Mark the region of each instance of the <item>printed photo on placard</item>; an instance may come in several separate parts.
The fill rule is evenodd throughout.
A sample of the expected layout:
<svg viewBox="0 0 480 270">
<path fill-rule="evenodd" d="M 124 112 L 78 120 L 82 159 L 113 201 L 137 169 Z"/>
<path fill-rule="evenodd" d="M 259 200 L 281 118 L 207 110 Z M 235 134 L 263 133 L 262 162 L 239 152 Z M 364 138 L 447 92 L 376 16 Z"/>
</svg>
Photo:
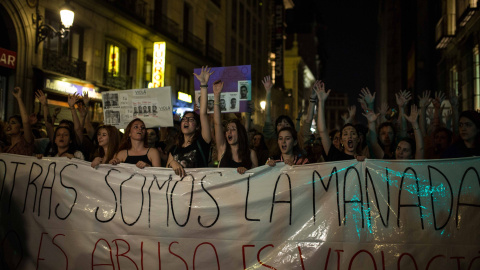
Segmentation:
<svg viewBox="0 0 480 270">
<path fill-rule="evenodd" d="M 219 103 L 221 104 L 219 104 L 221 112 L 226 112 L 228 111 L 227 106 L 227 97 L 226 93 L 221 92 L 220 99 Z"/>
<path fill-rule="evenodd" d="M 227 112 L 239 112 L 239 93 L 237 92 L 226 92 L 225 95 L 226 102 Z"/>
<path fill-rule="evenodd" d="M 105 116 L 104 123 L 108 125 L 118 125 L 120 122 L 120 111 L 114 110 L 106 110 L 105 112 Z"/>
<path fill-rule="evenodd" d="M 207 113 L 213 113 L 214 111 L 214 95 L 212 94 L 208 94 L 207 109 Z"/>
<path fill-rule="evenodd" d="M 200 90 L 196 90 L 195 93 L 195 97 L 194 101 L 195 105 L 199 106 L 198 107 L 199 110 L 200 108 L 200 99 L 201 95 L 200 94 Z"/>
<path fill-rule="evenodd" d="M 238 81 L 238 91 L 240 94 L 240 99 L 243 100 L 251 100 L 251 82 L 250 80 L 246 80 L 244 81 Z"/>
<path fill-rule="evenodd" d="M 104 109 L 107 109 L 111 107 L 115 107 L 119 105 L 118 97 L 118 93 L 104 93 L 103 96 L 103 101 Z"/>
</svg>

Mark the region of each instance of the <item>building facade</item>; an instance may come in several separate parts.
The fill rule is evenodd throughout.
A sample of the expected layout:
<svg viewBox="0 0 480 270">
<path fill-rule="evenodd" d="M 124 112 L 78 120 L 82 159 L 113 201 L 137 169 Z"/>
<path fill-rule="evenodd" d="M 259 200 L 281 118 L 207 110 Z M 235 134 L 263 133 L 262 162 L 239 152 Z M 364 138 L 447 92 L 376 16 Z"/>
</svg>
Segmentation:
<svg viewBox="0 0 480 270">
<path fill-rule="evenodd" d="M 437 79 L 440 90 L 448 92 L 452 90 L 461 95 L 460 98 L 460 110 L 466 110 L 471 109 L 480 110 L 480 58 L 479 54 L 480 34 L 480 13 L 477 0 L 441 0 L 437 8 L 438 16 L 435 35 L 436 47 L 438 53 L 437 70 Z"/>
<path fill-rule="evenodd" d="M 74 7 L 75 15 L 73 25 L 65 38 L 47 34 L 42 42 L 38 42 L 38 30 L 43 25 L 47 25 L 56 30 L 61 29 L 59 7 L 65 3 L 61 0 L 8 0 L 0 2 L 0 28 L 5 35 L 0 42 L 0 52 L 15 56 L 15 65 L 0 65 L 1 111 L 3 117 L 14 114 L 16 107 L 13 96 L 9 93 L 16 85 L 24 88 L 24 99 L 29 109 L 35 107 L 34 90 L 43 89 L 54 106 L 65 107 L 67 94 L 89 92 L 94 102 L 90 108 L 94 120 L 101 121 L 102 117 L 100 93 L 105 91 L 126 89 L 145 88 L 152 82 L 153 51 L 155 42 L 165 42 L 166 46 L 165 58 L 164 85 L 172 87 L 174 110 L 188 107 L 193 109 L 193 104 L 178 99 L 178 92 L 194 95 L 192 70 L 204 65 L 221 66 L 225 64 L 226 18 L 226 1 L 205 0 L 201 1 L 187 0 L 183 1 L 141 0 L 128 1 L 110 0 L 78 0 L 70 1 L 70 5 Z M 70 118 L 66 109 L 60 118 Z"/>
</svg>

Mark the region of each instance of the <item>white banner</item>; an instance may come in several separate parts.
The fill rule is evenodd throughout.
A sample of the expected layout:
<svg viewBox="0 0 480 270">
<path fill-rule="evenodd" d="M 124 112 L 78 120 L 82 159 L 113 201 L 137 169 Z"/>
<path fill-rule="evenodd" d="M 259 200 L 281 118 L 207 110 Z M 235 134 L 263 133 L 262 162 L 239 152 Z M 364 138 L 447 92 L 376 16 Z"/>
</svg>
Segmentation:
<svg viewBox="0 0 480 270">
<path fill-rule="evenodd" d="M 95 170 L 88 163 L 64 158 L 45 158 L 41 160 L 24 156 L 0 154 L 0 213 L 1 269 L 290 269 L 480 269 L 480 158 L 424 161 L 394 161 L 368 160 L 364 162 L 349 161 L 293 166 L 259 167 L 240 176 L 235 169 L 190 169 L 183 180 L 173 174 L 171 169 L 157 168 L 139 169 L 126 163 L 117 166 L 103 165 Z"/>
<path fill-rule="evenodd" d="M 154 88 L 113 91 L 103 92 L 102 95 L 104 115 L 104 123 L 108 125 L 112 125 L 120 129 L 126 128 L 129 122 L 136 118 L 142 119 L 147 127 L 162 127 L 173 126 L 173 117 L 171 97 L 171 86 L 166 87 Z"/>
</svg>

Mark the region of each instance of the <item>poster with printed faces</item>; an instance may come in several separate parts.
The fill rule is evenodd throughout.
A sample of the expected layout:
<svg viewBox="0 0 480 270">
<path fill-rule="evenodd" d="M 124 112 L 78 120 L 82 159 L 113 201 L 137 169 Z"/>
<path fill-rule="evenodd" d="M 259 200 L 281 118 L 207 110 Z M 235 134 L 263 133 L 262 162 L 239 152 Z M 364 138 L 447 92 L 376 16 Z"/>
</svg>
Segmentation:
<svg viewBox="0 0 480 270">
<path fill-rule="evenodd" d="M 222 96 L 224 100 L 220 99 L 220 106 L 223 107 L 222 113 L 239 112 L 246 112 L 249 108 L 249 102 L 252 97 L 251 72 L 251 65 L 243 65 L 241 66 L 215 67 L 211 68 L 212 75 L 210 76 L 207 91 L 210 100 L 210 95 L 213 95 L 213 85 L 215 81 L 220 80 L 224 83 L 222 91 Z M 200 104 L 199 100 L 200 92 L 200 82 L 196 79 L 194 80 L 195 98 L 195 104 Z M 193 70 L 195 74 L 201 74 L 201 68 L 197 68 Z M 213 113 L 213 109 L 206 108 L 208 113 Z M 210 106 L 213 106 L 213 101 L 210 101 Z M 225 95 L 227 93 L 230 95 Z"/>
<path fill-rule="evenodd" d="M 132 119 L 139 118 L 144 121 L 147 127 L 164 127 L 173 126 L 173 118 L 171 98 L 171 87 L 162 87 L 160 88 L 150 88 L 114 91 L 102 93 L 105 124 L 112 125 L 120 129 L 124 129 Z"/>
<path fill-rule="evenodd" d="M 214 94 L 212 93 L 213 94 L 208 94 L 207 105 L 207 113 L 212 114 L 214 113 Z M 200 108 L 200 91 L 195 91 L 195 105 L 198 106 L 198 111 Z M 224 111 L 222 111 L 222 112 L 226 111 L 226 107 Z M 237 107 L 238 109 L 238 106 Z"/>
</svg>

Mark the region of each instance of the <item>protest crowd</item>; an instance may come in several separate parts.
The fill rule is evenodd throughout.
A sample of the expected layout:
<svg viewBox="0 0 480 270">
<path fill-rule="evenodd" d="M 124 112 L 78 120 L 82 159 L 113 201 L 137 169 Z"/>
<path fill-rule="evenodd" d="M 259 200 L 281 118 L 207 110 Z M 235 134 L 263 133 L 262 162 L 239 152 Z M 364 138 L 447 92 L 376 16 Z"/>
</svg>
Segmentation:
<svg viewBox="0 0 480 270">
<path fill-rule="evenodd" d="M 327 130 L 325 105 L 330 93 L 323 81 L 318 81 L 312 86 L 309 104 L 302 121 L 300 117 L 294 122 L 289 116 L 281 115 L 274 122 L 270 115 L 271 92 L 275 91 L 269 75 L 262 80 L 266 93 L 266 120 L 262 131 L 251 128 L 249 112 L 244 120 L 235 116 L 227 120 L 221 112 L 221 95 L 224 83 L 220 80 L 213 82 L 209 81 L 212 70 L 204 66 L 199 74 L 194 74 L 200 85 L 200 105 L 198 110 L 187 111 L 174 127 L 155 128 L 146 126 L 141 118 L 132 119 L 122 135 L 117 128 L 110 125 L 101 125 L 95 128 L 88 114 L 89 96 L 68 95 L 68 103 L 73 121 L 56 118 L 58 110 L 52 116 L 48 106 L 48 100 L 42 90 L 36 91 L 36 97 L 42 106 L 45 126 L 38 126 L 39 120 L 36 115 L 29 115 L 22 99 L 22 90 L 17 87 L 12 92 L 18 103 L 20 115 L 11 116 L 7 122 L 0 122 L 0 150 L 4 153 L 42 157 L 63 157 L 90 161 L 93 169 L 102 164 L 119 165 L 123 163 L 135 164 L 138 168 L 153 167 L 171 167 L 178 176 L 185 176 L 185 168 L 217 167 L 236 168 L 241 175 L 251 168 L 263 165 L 275 166 L 277 162 L 294 165 L 353 159 L 360 161 L 367 159 L 432 159 L 480 156 L 480 113 L 473 110 L 459 112 L 459 97 L 453 92 L 448 95 L 452 110 L 444 114 L 442 103 L 446 98 L 444 93 L 423 92 L 418 98 L 418 104 L 413 104 L 414 96 L 407 90 L 396 92 L 396 107 L 390 108 L 391 104 L 383 103 L 375 109 L 375 94 L 367 88 L 360 89 L 358 101 L 363 113 L 359 118 L 356 114 L 356 106 L 351 106 L 342 117 L 344 123 L 336 123 L 340 130 Z M 207 114 L 207 109 L 213 105 L 208 101 L 207 86 L 213 84 L 214 97 L 213 114 Z M 312 133 L 310 128 L 315 119 L 317 133 Z M 166 134 L 164 141 L 160 141 L 160 131 Z M 433 104 L 433 111 L 428 107 Z M 365 121 L 369 124 L 359 124 Z"/>
</svg>

